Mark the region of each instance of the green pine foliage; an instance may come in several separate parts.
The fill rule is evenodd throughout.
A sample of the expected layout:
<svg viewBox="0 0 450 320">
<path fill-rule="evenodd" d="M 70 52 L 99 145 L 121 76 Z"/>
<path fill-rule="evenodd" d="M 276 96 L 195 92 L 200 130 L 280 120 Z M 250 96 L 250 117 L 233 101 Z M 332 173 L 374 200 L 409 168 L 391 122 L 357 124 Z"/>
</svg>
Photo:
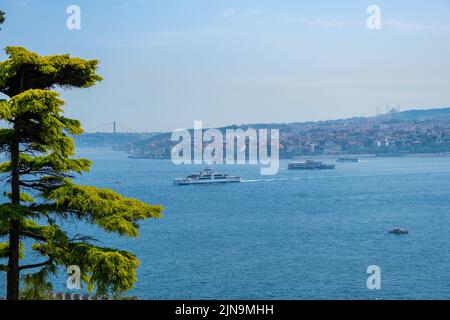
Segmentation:
<svg viewBox="0 0 450 320">
<path fill-rule="evenodd" d="M 61 267 L 76 265 L 80 267 L 83 281 L 88 289 L 99 295 L 107 294 L 118 295 L 130 290 L 136 282 L 136 271 L 140 261 L 130 252 L 94 245 L 91 236 L 69 237 L 57 222 L 68 219 L 94 224 L 106 231 L 120 236 L 135 237 L 139 236 L 139 222 L 151 218 L 160 218 L 162 206 L 146 204 L 135 199 L 124 197 L 110 190 L 78 185 L 73 182 L 74 176 L 88 171 L 92 163 L 88 159 L 76 159 L 72 136 L 83 133 L 79 120 L 64 118 L 64 103 L 53 89 L 58 87 L 67 89 L 90 87 L 102 79 L 96 72 L 98 61 L 75 58 L 65 55 L 41 56 L 20 47 L 7 47 L 6 52 L 9 58 L 0 63 L 0 92 L 9 98 L 0 101 L 0 120 L 8 125 L 0 130 L 0 152 L 5 152 L 10 160 L 0 164 L 0 175 L 6 178 L 12 189 L 4 194 L 10 201 L 0 205 L 0 241 L 0 259 L 7 262 L 0 265 L 0 271 L 8 272 L 8 299 L 19 298 L 17 275 L 24 270 L 34 270 L 22 276 L 23 283 L 20 298 L 44 299 L 51 288 L 49 278 Z M 21 265 L 20 260 L 24 255 L 23 239 L 31 239 L 34 243 L 31 248 L 34 252 L 33 257 L 37 255 L 41 257 L 35 264 Z"/>
</svg>

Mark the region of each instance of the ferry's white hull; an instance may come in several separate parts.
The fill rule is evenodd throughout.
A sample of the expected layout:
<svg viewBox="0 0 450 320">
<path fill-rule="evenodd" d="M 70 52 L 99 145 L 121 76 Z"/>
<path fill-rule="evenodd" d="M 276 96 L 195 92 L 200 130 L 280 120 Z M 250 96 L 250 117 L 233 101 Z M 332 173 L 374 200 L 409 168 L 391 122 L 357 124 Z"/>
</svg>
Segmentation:
<svg viewBox="0 0 450 320">
<path fill-rule="evenodd" d="M 227 179 L 219 180 L 220 179 L 214 180 L 186 180 L 182 179 L 178 180 L 174 180 L 174 185 L 184 185 L 203 184 L 216 184 L 233 183 L 242 182 L 242 179 L 240 178 L 229 178 L 231 179 Z"/>
</svg>

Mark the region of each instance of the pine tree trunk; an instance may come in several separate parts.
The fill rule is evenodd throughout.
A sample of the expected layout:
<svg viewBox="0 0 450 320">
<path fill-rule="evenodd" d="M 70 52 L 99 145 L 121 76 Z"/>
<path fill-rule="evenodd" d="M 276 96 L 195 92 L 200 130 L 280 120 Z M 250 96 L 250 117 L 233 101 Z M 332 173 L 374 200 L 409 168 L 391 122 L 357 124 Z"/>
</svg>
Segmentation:
<svg viewBox="0 0 450 320">
<path fill-rule="evenodd" d="M 7 277 L 7 300 L 19 300 L 19 285 L 20 281 L 19 276 L 19 241 L 20 243 L 19 235 L 20 221 L 16 219 L 11 218 L 10 223 L 9 246 L 9 257 Z M 11 158 L 11 188 L 12 204 L 20 205 L 20 196 L 19 173 L 19 142 L 13 142 L 10 147 Z"/>
</svg>

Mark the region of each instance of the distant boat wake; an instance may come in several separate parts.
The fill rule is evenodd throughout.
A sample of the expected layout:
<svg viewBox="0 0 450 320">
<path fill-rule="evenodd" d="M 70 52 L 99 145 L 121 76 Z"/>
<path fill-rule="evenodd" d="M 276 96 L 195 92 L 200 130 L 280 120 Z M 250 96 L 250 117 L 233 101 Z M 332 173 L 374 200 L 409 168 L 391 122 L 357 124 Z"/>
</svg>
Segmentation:
<svg viewBox="0 0 450 320">
<path fill-rule="evenodd" d="M 265 179 L 261 179 L 243 180 L 240 182 L 244 183 L 248 183 L 263 182 L 267 182 L 284 181 L 302 180 L 307 180 L 310 178 L 302 178 L 298 177 L 300 178 L 281 178 Z"/>
<path fill-rule="evenodd" d="M 282 178 L 260 179 L 255 179 L 243 180 L 240 182 L 245 183 L 270 182 L 289 181 L 304 180 L 302 181 L 315 180 L 341 179 L 349 179 L 375 177 L 403 176 L 420 175 L 427 174 L 425 175 L 432 174 L 446 174 L 450 173 L 449 171 L 430 171 L 428 172 L 414 172 L 394 173 L 376 174 L 372 174 L 340 176 L 332 176 L 310 177 L 298 177 Z"/>
</svg>

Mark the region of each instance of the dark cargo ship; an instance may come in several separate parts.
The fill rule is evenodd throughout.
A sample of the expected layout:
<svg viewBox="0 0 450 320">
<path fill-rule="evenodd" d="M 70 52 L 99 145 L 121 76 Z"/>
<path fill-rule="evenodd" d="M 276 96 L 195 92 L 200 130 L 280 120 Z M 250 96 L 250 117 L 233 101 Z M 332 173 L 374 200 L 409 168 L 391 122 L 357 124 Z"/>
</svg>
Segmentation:
<svg viewBox="0 0 450 320">
<path fill-rule="evenodd" d="M 293 162 L 288 164 L 288 169 L 291 170 L 312 170 L 335 169 L 335 165 L 333 164 L 327 164 L 323 162 L 314 161 L 310 160 L 305 161 L 307 162 Z"/>
</svg>

